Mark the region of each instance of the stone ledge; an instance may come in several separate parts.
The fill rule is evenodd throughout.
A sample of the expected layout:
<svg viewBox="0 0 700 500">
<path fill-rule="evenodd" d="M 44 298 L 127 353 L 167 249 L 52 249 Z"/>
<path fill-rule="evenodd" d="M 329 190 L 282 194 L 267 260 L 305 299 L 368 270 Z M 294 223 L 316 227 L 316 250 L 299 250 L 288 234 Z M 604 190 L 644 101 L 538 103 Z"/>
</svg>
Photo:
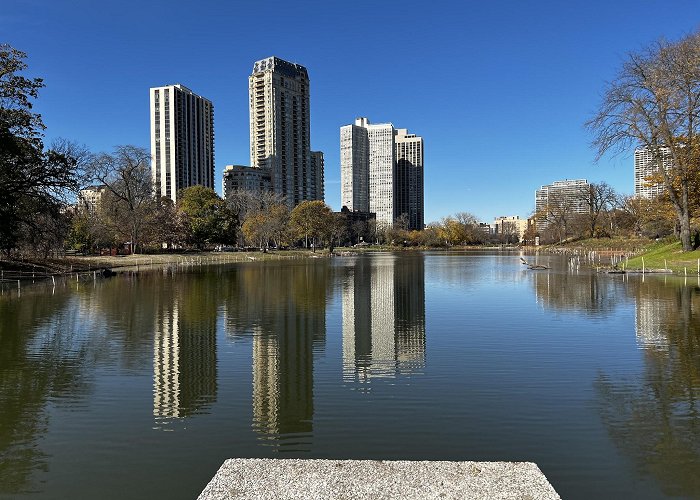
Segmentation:
<svg viewBox="0 0 700 500">
<path fill-rule="evenodd" d="M 197 500 L 268 499 L 272 500 L 325 499 L 517 499 L 539 500 L 561 499 L 534 462 L 470 462 L 422 461 L 334 460 L 296 459 L 229 459 L 224 462 L 217 473 L 201 493 Z"/>
</svg>

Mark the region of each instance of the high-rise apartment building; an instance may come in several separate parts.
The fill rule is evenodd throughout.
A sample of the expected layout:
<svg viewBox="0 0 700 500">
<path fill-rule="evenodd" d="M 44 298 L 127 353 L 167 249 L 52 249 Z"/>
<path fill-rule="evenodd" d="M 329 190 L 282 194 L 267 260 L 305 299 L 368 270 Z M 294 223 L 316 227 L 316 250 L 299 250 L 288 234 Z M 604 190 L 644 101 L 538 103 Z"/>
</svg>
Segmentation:
<svg viewBox="0 0 700 500">
<path fill-rule="evenodd" d="M 368 118 L 357 118 L 354 124 L 343 126 L 340 130 L 341 176 L 341 202 L 351 210 L 376 213 L 377 223 L 390 227 L 400 218 L 405 218 L 409 229 L 422 229 L 424 220 L 423 175 L 423 141 L 421 137 L 408 133 L 406 129 L 395 129 L 392 124 L 370 124 Z"/>
<path fill-rule="evenodd" d="M 396 160 L 395 177 L 395 213 L 406 216 L 406 220 L 409 229 L 423 229 L 424 225 L 423 166 L 423 139 L 413 134 L 408 134 L 407 129 L 397 129 L 395 137 L 395 156 Z"/>
<path fill-rule="evenodd" d="M 650 199 L 656 198 L 664 192 L 664 182 L 655 182 L 652 178 L 659 173 L 659 167 L 666 169 L 670 168 L 671 164 L 670 148 L 666 147 L 659 147 L 656 156 L 652 148 L 640 148 L 635 150 L 634 157 L 634 180 L 635 196 Z"/>
<path fill-rule="evenodd" d="M 201 185 L 214 189 L 214 154 L 213 105 L 209 100 L 194 93 L 181 84 L 150 88 L 150 117 L 152 168 L 152 178 L 156 193 L 170 198 L 176 203 L 179 190 L 194 185 Z"/>
<path fill-rule="evenodd" d="M 584 214 L 589 212 L 590 206 L 586 199 L 586 193 L 589 193 L 590 186 L 586 179 L 578 179 L 576 180 L 568 180 L 556 181 L 549 185 L 545 185 L 536 191 L 535 207 L 537 223 L 537 229 L 542 231 L 547 225 L 547 213 L 554 207 L 558 210 L 565 210 L 569 213 L 575 213 Z"/>
<path fill-rule="evenodd" d="M 347 125 L 340 128 L 341 188 L 341 206 L 347 207 L 350 211 L 369 212 L 369 143 L 367 127 L 369 121 L 365 118 L 358 118 L 354 124 Z"/>
<path fill-rule="evenodd" d="M 324 201 L 325 197 L 324 182 L 324 156 L 322 151 L 311 151 L 311 176 L 312 188 L 311 186 L 312 199 L 317 200 Z"/>
<path fill-rule="evenodd" d="M 309 81 L 307 69 L 299 64 L 291 63 L 275 57 L 270 57 L 256 62 L 249 78 L 250 124 L 250 154 L 252 167 L 265 169 L 270 172 L 273 191 L 285 197 L 290 208 L 306 200 L 322 199 L 317 184 L 318 174 L 312 170 L 312 160 L 310 148 L 310 102 Z"/>
</svg>

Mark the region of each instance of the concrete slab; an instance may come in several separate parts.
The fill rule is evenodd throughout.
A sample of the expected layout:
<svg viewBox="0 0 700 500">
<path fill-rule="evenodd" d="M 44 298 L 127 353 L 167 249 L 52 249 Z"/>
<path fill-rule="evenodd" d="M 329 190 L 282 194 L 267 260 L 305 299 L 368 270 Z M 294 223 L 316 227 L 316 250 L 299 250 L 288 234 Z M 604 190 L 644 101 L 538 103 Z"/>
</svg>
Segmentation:
<svg viewBox="0 0 700 500">
<path fill-rule="evenodd" d="M 200 494 L 197 500 L 224 500 L 255 499 L 259 500 L 336 499 L 502 499 L 537 500 L 561 499 L 534 462 L 473 462 L 417 461 L 331 460 L 293 459 L 230 459 L 225 461 L 215 476 Z"/>
</svg>

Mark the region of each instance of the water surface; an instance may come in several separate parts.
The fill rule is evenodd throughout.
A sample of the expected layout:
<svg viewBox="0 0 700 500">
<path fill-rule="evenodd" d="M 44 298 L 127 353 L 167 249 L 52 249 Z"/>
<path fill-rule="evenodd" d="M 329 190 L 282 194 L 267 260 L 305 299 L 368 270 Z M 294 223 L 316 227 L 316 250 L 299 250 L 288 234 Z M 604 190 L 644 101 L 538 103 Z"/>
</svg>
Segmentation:
<svg viewBox="0 0 700 500">
<path fill-rule="evenodd" d="M 0 498 L 195 498 L 226 457 L 458 460 L 520 460 L 536 462 L 563 498 L 700 498 L 700 284 L 696 278 L 604 275 L 572 271 L 561 257 L 537 257 L 553 267 L 548 271 L 526 271 L 515 254 L 383 253 L 351 257 L 193 267 L 174 274 L 160 271 L 96 281 L 66 282 L 3 289 L 0 298 Z"/>
</svg>

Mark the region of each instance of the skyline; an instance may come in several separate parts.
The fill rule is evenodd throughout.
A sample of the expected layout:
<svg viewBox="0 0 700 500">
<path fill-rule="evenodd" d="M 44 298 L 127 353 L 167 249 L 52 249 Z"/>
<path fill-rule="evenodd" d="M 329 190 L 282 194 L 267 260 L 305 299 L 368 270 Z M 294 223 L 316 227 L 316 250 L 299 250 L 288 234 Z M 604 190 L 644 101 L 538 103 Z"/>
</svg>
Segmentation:
<svg viewBox="0 0 700 500">
<path fill-rule="evenodd" d="M 326 201 L 335 211 L 340 209 L 339 127 L 361 116 L 371 116 L 375 123 L 390 121 L 420 134 L 429 146 L 425 162 L 425 223 L 463 210 L 487 222 L 500 215 L 528 216 L 534 207 L 535 190 L 557 180 L 584 178 L 591 182 L 605 181 L 626 195 L 634 192 L 633 152 L 593 164 L 594 153 L 583 125 L 596 109 L 606 81 L 614 78 L 624 56 L 663 36 L 675 40 L 697 28 L 698 22 L 687 13 L 700 12 L 696 2 L 678 1 L 669 13 L 665 2 L 618 2 L 612 6 L 600 1 L 578 6 L 543 1 L 533 6 L 504 2 L 498 5 L 438 5 L 357 2 L 353 11 L 335 5 L 283 4 L 221 6 L 214 2 L 202 2 L 194 15 L 187 10 L 187 36 L 178 36 L 175 26 L 182 26 L 181 2 L 124 3 L 102 8 L 99 16 L 85 0 L 51 2 L 7 0 L 0 18 L 3 41 L 28 54 L 28 76 L 44 78 L 45 86 L 34 106 L 47 124 L 46 143 L 59 136 L 82 143 L 94 151 L 111 151 L 117 144 L 132 144 L 149 149 L 148 88 L 180 83 L 211 100 L 215 107 L 216 160 L 214 186 L 219 194 L 225 164 L 249 164 L 248 78 L 254 62 L 273 55 L 303 65 L 309 70 L 311 94 L 311 148 L 325 152 Z"/>
</svg>

